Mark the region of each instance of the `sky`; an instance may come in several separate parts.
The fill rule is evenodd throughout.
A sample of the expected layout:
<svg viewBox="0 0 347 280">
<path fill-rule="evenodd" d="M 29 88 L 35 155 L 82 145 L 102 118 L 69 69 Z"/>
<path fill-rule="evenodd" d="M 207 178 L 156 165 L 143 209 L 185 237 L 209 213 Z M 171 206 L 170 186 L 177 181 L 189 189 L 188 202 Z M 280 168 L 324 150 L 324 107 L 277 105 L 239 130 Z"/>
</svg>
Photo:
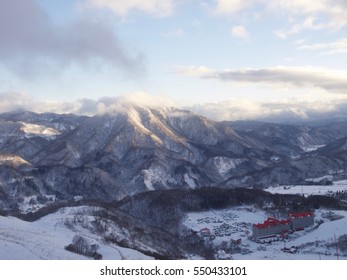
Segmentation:
<svg viewBox="0 0 347 280">
<path fill-rule="evenodd" d="M 51 111 L 62 113 L 92 114 L 108 112 L 119 102 L 135 102 L 155 106 L 175 106 L 188 109 L 217 121 L 225 120 L 254 119 L 271 121 L 304 120 L 347 116 L 347 1 L 343 0 L 120 0 L 0 0 L 0 112 L 22 109 L 40 112 Z"/>
</svg>

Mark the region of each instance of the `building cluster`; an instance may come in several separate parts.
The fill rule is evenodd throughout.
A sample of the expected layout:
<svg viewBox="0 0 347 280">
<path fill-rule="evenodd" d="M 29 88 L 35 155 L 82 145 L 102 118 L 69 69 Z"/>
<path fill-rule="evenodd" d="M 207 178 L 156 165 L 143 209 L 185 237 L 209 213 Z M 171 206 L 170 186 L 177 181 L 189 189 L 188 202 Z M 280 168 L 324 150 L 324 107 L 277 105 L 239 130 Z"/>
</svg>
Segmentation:
<svg viewBox="0 0 347 280">
<path fill-rule="evenodd" d="M 253 238 L 257 240 L 263 238 L 274 236 L 280 234 L 286 234 L 290 231 L 298 231 L 310 226 L 314 224 L 314 214 L 311 212 L 302 212 L 298 213 L 292 213 L 288 215 L 288 219 L 283 220 L 279 220 L 274 218 L 269 217 L 267 220 L 262 223 L 258 224 L 253 224 Z"/>
</svg>

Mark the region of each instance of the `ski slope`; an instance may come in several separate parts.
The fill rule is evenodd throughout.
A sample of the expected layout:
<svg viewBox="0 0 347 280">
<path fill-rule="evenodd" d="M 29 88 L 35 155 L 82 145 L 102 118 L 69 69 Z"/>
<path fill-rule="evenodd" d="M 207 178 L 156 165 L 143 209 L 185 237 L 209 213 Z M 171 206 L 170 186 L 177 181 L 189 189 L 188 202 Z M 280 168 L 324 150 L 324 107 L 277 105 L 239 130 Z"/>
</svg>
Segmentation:
<svg viewBox="0 0 347 280">
<path fill-rule="evenodd" d="M 81 235 L 87 239 L 90 243 L 99 245 L 98 253 L 102 254 L 103 258 L 107 260 L 134 259 L 153 259 L 135 250 L 120 247 L 111 245 L 105 245 L 100 237 L 91 233 L 83 228 L 79 228 L 77 232 L 67 228 L 63 223 L 64 219 L 71 217 L 78 207 L 74 208 L 64 208 L 56 213 L 48 215 L 34 222 L 26 222 L 13 217 L 6 217 L 0 216 L 0 260 L 61 260 L 74 259 L 79 260 L 88 258 L 65 250 L 64 247 L 70 244 L 75 235 Z"/>
</svg>

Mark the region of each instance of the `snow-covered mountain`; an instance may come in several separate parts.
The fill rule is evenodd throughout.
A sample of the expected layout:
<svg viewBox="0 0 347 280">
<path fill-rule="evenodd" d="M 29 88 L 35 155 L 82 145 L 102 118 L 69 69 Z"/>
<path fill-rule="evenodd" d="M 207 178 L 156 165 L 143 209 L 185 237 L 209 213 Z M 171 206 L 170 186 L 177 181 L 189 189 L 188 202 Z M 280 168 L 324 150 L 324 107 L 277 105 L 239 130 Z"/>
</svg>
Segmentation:
<svg viewBox="0 0 347 280">
<path fill-rule="evenodd" d="M 227 188 L 243 186 L 254 186 L 265 187 L 272 184 L 302 183 L 307 178 L 323 176 L 329 173 L 343 176 L 346 169 L 345 153 L 339 153 L 345 150 L 342 138 L 347 136 L 346 130 L 338 129 L 347 127 L 347 122 L 340 121 L 331 123 L 287 125 L 250 122 L 215 122 L 191 112 L 174 108 L 152 108 L 126 104 L 118 112 L 90 117 L 70 115 L 61 115 L 48 113 L 40 114 L 25 112 L 0 114 L 0 208 L 16 209 L 26 201 L 31 201 L 34 205 L 38 201 L 50 197 L 60 200 L 79 198 L 107 201 L 117 200 L 136 193 L 161 189 L 190 189 L 211 186 L 218 186 Z"/>
</svg>

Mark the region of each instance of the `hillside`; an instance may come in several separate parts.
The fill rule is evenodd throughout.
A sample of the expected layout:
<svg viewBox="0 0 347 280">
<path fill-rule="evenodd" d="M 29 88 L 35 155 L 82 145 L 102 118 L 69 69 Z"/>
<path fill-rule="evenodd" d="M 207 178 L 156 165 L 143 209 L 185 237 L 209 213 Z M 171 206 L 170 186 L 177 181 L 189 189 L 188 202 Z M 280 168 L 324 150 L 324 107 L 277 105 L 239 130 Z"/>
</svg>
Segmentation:
<svg viewBox="0 0 347 280">
<path fill-rule="evenodd" d="M 113 114 L 97 115 L 92 117 L 46 113 L 42 114 L 27 112 L 4 113 L 0 115 L 0 183 L 0 208 L 18 210 L 30 202 L 33 209 L 52 201 L 66 201 L 76 199 L 91 199 L 103 201 L 112 201 L 146 191 L 175 189 L 190 189 L 213 186 L 226 188 L 243 187 L 255 187 L 262 188 L 279 184 L 303 184 L 307 178 L 313 178 L 330 175 L 340 179 L 346 179 L 345 127 L 347 123 L 340 120 L 329 124 L 325 122 L 312 124 L 277 124 L 253 122 L 215 122 L 191 112 L 174 108 L 152 108 L 127 104 Z"/>
</svg>

